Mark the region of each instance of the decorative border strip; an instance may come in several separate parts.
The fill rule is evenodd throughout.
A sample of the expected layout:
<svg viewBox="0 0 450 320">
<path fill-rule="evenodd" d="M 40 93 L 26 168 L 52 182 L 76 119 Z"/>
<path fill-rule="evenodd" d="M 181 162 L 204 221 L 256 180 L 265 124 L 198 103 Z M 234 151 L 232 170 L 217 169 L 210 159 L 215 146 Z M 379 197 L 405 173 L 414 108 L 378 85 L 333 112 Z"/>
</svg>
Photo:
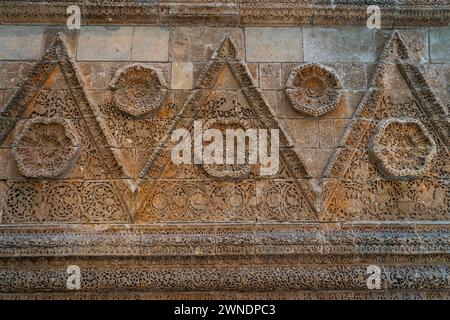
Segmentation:
<svg viewBox="0 0 450 320">
<path fill-rule="evenodd" d="M 342 290 L 338 291 L 304 291 L 247 293 L 241 292 L 175 292 L 168 293 L 134 292 L 121 293 L 117 292 L 112 293 L 98 292 L 67 292 L 63 295 L 59 293 L 22 293 L 0 294 L 0 300 L 48 300 L 52 299 L 79 300 L 120 300 L 124 299 L 131 300 L 337 300 L 414 300 L 450 300 L 450 290 L 444 290 L 435 291 L 429 290 L 419 291 L 415 290 L 407 291 L 389 290 L 361 290 L 347 291 Z"/>
<path fill-rule="evenodd" d="M 266 265 L 241 266 L 237 264 L 229 266 L 201 266 L 184 265 L 160 267 L 135 266 L 131 260 L 126 266 L 114 263 L 104 265 L 100 260 L 93 264 L 81 267 L 81 292 L 161 292 L 225 292 L 229 291 L 262 292 L 317 290 L 367 290 L 366 275 L 368 264 L 361 263 L 357 265 L 296 265 L 282 266 L 274 264 Z M 67 287 L 67 266 L 78 261 L 67 259 L 67 265 L 54 265 L 42 259 L 29 265 L 16 263 L 0 270 L 0 293 L 71 292 Z M 434 265 L 390 265 L 380 266 L 381 290 L 449 290 L 449 266 L 444 264 Z"/>
<path fill-rule="evenodd" d="M 310 223 L 312 224 L 264 224 L 218 225 L 210 224 L 188 225 L 108 225 L 36 226 L 0 226 L 0 257 L 25 257 L 48 256 L 58 257 L 71 256 L 100 256 L 104 257 L 135 256 L 222 256 L 324 254 L 355 254 L 359 255 L 376 254 L 394 255 L 441 254 L 449 253 L 450 247 L 450 224 L 357 224 L 353 223 L 333 224 Z"/>
<path fill-rule="evenodd" d="M 112 24 L 207 25 L 233 26 L 242 25 L 307 25 L 326 26 L 349 25 L 366 25 L 368 15 L 366 10 L 369 5 L 378 5 L 383 16 L 382 27 L 389 28 L 407 26 L 450 26 L 450 3 L 446 0 L 441 1 L 436 4 L 429 4 L 429 1 L 408 1 L 408 4 L 399 4 L 395 1 L 365 1 L 341 0 L 332 6 L 329 1 L 309 1 L 301 0 L 296 2 L 276 1 L 269 3 L 265 1 L 248 1 L 238 0 L 227 3 L 160 3 L 102 1 L 101 3 L 88 0 L 58 1 L 19 1 L 1 1 L 0 6 L 0 23 L 43 24 L 65 24 L 67 18 L 66 9 L 69 4 L 80 4 L 83 17 L 82 24 Z"/>
</svg>

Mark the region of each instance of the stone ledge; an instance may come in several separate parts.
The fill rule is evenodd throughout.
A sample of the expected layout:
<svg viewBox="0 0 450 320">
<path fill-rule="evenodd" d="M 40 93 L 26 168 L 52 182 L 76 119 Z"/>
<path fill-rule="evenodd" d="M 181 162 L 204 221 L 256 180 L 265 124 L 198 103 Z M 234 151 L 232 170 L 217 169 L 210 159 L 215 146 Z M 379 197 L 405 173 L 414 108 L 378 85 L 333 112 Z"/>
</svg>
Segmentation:
<svg viewBox="0 0 450 320">
<path fill-rule="evenodd" d="M 82 11 L 82 24 L 128 24 L 191 25 L 219 25 L 223 26 L 250 25 L 306 25 L 327 26 L 350 25 L 366 25 L 368 15 L 366 11 L 368 6 L 372 4 L 379 5 L 382 12 L 382 27 L 387 28 L 407 26 L 448 26 L 450 22 L 450 1 L 443 1 L 439 4 L 427 4 L 423 1 L 409 1 L 408 4 L 399 5 L 394 1 L 364 1 L 342 0 L 333 6 L 327 1 L 298 1 L 294 3 L 283 1 L 274 1 L 270 3 L 255 1 L 229 1 L 225 3 L 197 2 L 182 3 L 166 1 L 159 3 L 131 1 L 118 3 L 105 1 L 100 4 L 91 2 L 81 5 L 82 1 L 26 1 L 3 1 L 0 5 L 0 23 L 45 24 L 64 24 L 67 18 L 66 9 L 69 4 L 80 4 Z"/>
</svg>

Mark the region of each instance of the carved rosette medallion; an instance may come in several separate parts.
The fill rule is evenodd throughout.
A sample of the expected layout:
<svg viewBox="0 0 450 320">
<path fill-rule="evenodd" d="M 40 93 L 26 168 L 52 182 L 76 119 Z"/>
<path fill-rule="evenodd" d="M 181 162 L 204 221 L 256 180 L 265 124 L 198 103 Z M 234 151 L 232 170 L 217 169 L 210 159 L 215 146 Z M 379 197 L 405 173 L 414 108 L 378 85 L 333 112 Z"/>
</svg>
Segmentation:
<svg viewBox="0 0 450 320">
<path fill-rule="evenodd" d="M 117 108 L 125 113 L 134 117 L 140 117 L 159 109 L 167 93 L 167 87 L 163 76 L 160 70 L 155 69 L 137 64 L 126 67 L 118 71 L 110 86 L 113 91 L 113 100 Z"/>
<path fill-rule="evenodd" d="M 336 108 L 340 100 L 342 86 L 334 70 L 322 65 L 314 63 L 310 63 L 294 68 L 291 72 L 286 85 L 286 93 L 293 107 L 298 111 L 311 116 L 320 116 Z"/>
<path fill-rule="evenodd" d="M 377 163 L 380 170 L 389 177 L 396 178 L 415 178 L 421 175 L 426 171 L 437 151 L 436 143 L 433 138 L 425 127 L 420 121 L 410 118 L 400 119 L 390 118 L 382 121 L 375 135 L 372 137 L 369 148 L 371 155 Z"/>
<path fill-rule="evenodd" d="M 18 170 L 23 176 L 33 178 L 55 178 L 62 175 L 72 167 L 80 149 L 80 138 L 72 124 L 67 120 L 52 118 L 42 118 L 38 117 L 30 120 L 26 123 L 23 129 L 15 138 L 12 148 L 12 154 L 17 163 Z"/>
<path fill-rule="evenodd" d="M 245 131 L 251 127 L 246 120 L 233 118 L 229 119 L 225 118 L 223 119 L 214 119 L 208 120 L 205 124 L 204 129 L 217 129 L 222 132 L 223 140 L 223 160 L 224 164 L 211 164 L 203 163 L 202 165 L 204 169 L 211 177 L 223 179 L 234 179 L 245 178 L 251 173 L 252 165 L 248 163 L 248 144 L 245 145 L 245 154 L 246 164 L 239 164 L 235 162 L 235 164 L 225 164 L 226 152 L 227 152 L 226 131 L 227 129 L 232 130 L 241 130 Z M 235 161 L 236 159 L 237 147 L 242 147 L 238 142 L 237 144 L 236 137 L 233 144 L 234 150 Z"/>
</svg>

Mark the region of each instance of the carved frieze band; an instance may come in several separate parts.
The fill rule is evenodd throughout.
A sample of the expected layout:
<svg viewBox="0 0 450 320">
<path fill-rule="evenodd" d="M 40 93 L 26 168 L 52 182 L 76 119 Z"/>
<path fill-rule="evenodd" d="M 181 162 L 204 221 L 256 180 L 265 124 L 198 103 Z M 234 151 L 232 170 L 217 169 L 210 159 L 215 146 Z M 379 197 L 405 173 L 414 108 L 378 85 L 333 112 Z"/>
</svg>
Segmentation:
<svg viewBox="0 0 450 320">
<path fill-rule="evenodd" d="M 134 1 L 120 2 L 112 0 L 108 1 L 83 1 L 79 0 L 37 1 L 28 1 L 1 1 L 0 6 L 0 23 L 48 23 L 62 24 L 66 22 L 67 16 L 66 9 L 69 4 L 79 4 L 83 15 L 82 24 L 168 24 L 201 25 L 209 24 L 218 25 L 316 25 L 321 26 L 344 25 L 366 25 L 368 15 L 366 2 L 351 0 L 343 0 L 333 4 L 328 1 L 315 1 L 315 5 L 310 1 L 266 1 L 235 1 L 243 3 L 212 3 L 207 1 L 192 3 L 148 3 L 140 1 Z M 382 27 L 402 26 L 447 26 L 450 19 L 450 4 L 446 1 L 432 4 L 428 1 L 417 0 L 406 3 L 395 1 L 374 1 L 380 8 L 383 13 Z"/>
<path fill-rule="evenodd" d="M 181 269 L 170 267 L 165 268 L 160 266 L 152 267 L 141 265 L 137 259 L 131 259 L 119 261 L 104 261 L 102 265 L 95 264 L 86 258 L 86 262 L 70 259 L 66 263 L 71 264 L 75 263 L 83 268 L 82 287 L 84 292 L 116 292 L 124 294 L 128 291 L 158 292 L 201 291 L 242 291 L 246 292 L 316 290 L 367 290 L 366 277 L 367 265 L 353 266 L 323 265 L 283 266 L 278 265 L 220 266 L 185 266 Z M 0 261 L 4 263 L 14 264 L 16 267 L 0 269 L 0 293 L 21 293 L 58 292 L 62 294 L 70 292 L 67 288 L 67 273 L 64 266 L 53 266 L 43 258 L 35 262 L 34 260 L 24 261 L 22 267 L 17 267 L 17 261 Z M 443 263 L 435 265 L 394 265 L 384 266 L 381 270 L 381 282 L 384 290 L 444 290 L 448 288 L 448 278 L 449 267 Z M 27 269 L 26 264 L 33 265 Z"/>
<path fill-rule="evenodd" d="M 0 227 L 0 257 L 16 257 L 19 252 L 21 257 L 46 256 L 62 257 L 67 256 L 98 256 L 109 257 L 130 256 L 217 256 L 280 255 L 306 255 L 310 254 L 329 255 L 408 255 L 413 252 L 417 254 L 446 254 L 450 245 L 450 226 L 443 224 L 410 224 L 392 223 L 383 225 L 350 223 L 346 224 L 330 224 L 325 228 L 319 223 L 281 225 L 277 224 L 243 225 L 168 225 L 164 226 L 150 225 L 132 225 L 128 227 L 117 225 L 105 225 L 97 230 L 90 227 L 76 226 L 69 228 L 63 226 L 31 227 Z"/>
</svg>

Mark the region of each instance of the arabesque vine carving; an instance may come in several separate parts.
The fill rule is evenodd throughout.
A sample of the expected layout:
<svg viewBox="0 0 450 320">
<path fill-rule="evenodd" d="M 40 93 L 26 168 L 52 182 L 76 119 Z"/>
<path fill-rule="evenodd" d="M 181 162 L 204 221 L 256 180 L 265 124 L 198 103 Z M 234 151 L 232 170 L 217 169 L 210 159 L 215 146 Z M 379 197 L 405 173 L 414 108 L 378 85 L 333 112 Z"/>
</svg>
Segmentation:
<svg viewBox="0 0 450 320">
<path fill-rule="evenodd" d="M 245 150 L 245 164 L 226 164 L 225 153 L 223 156 L 223 164 L 211 164 L 203 163 L 203 167 L 206 172 L 211 176 L 217 178 L 224 178 L 228 179 L 239 178 L 244 178 L 249 175 L 252 165 L 248 163 L 249 158 L 249 154 L 248 143 L 244 142 L 246 143 Z M 250 125 L 245 119 L 231 118 L 225 118 L 223 119 L 212 119 L 208 120 L 205 124 L 205 129 L 215 129 L 220 130 L 224 135 L 226 129 L 239 129 L 244 130 L 250 129 Z"/>
</svg>

